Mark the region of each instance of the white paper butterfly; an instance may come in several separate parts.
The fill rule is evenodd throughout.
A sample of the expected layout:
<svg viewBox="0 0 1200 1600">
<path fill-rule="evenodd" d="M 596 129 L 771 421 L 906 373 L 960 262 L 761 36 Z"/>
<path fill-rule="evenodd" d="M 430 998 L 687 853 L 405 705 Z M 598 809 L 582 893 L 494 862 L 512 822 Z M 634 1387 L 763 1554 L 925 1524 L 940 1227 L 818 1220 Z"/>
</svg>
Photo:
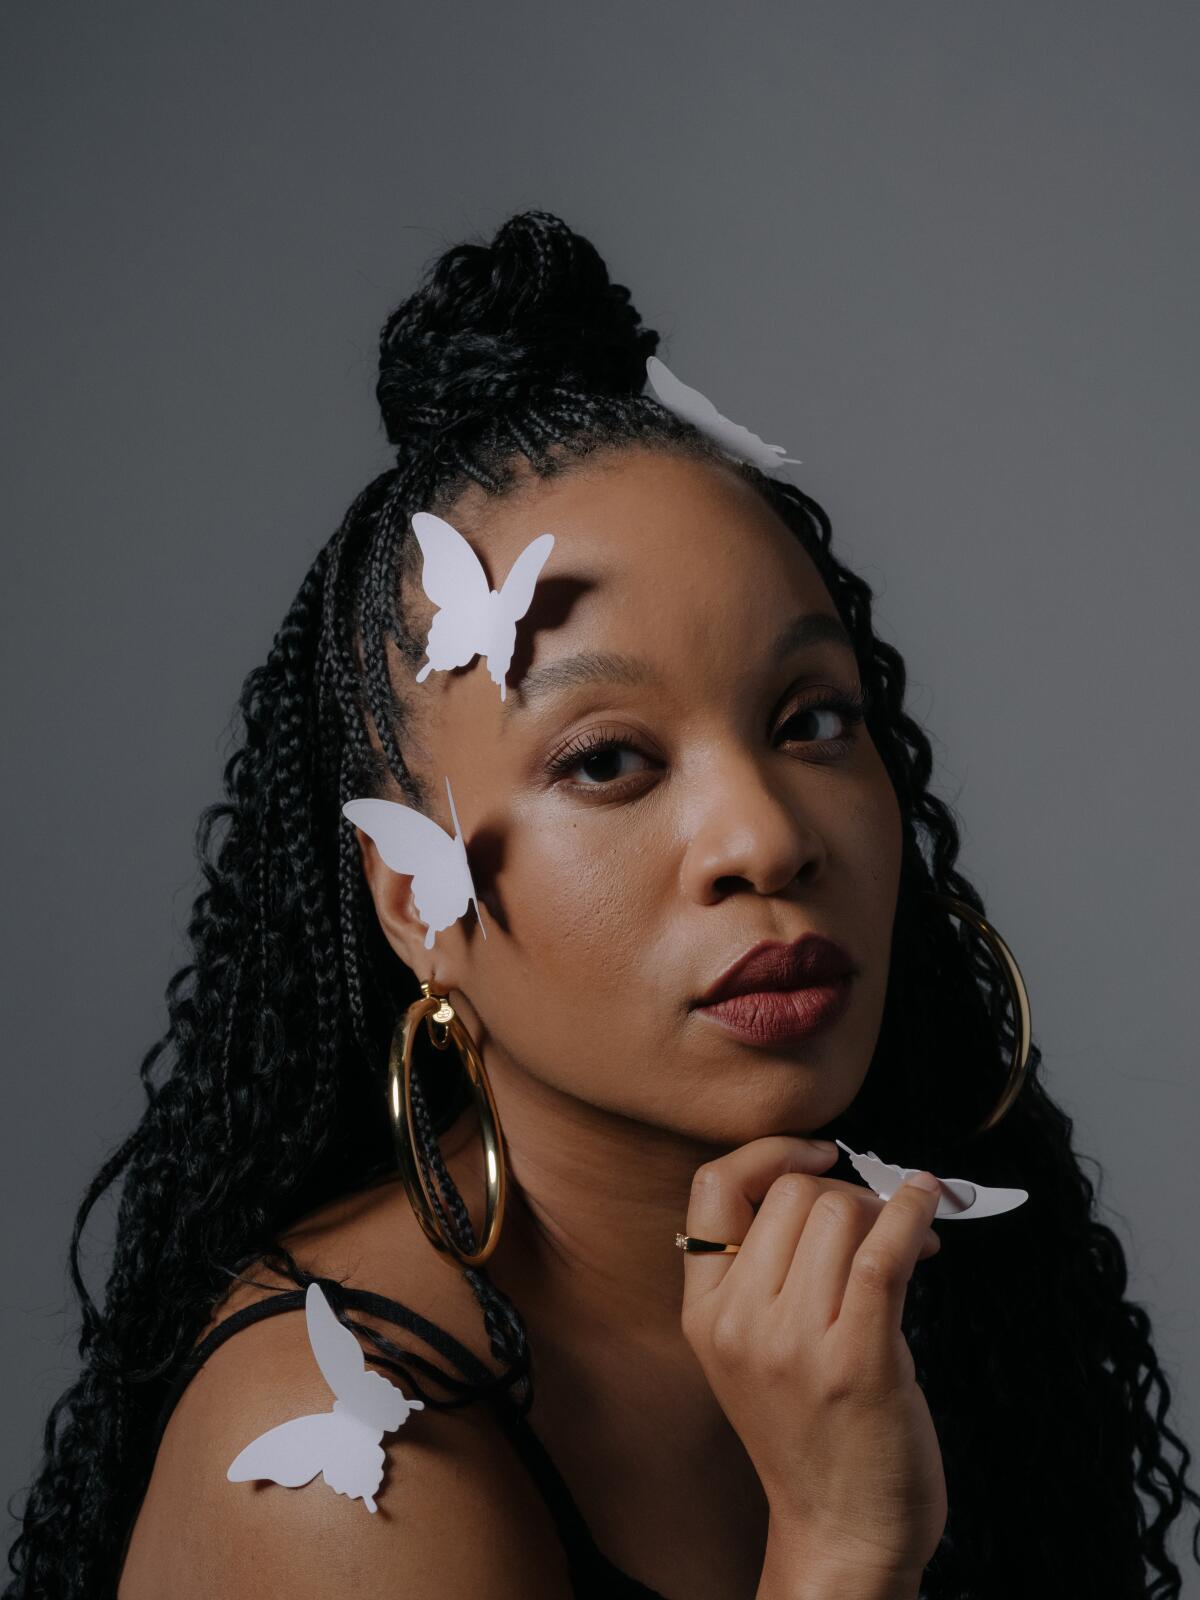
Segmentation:
<svg viewBox="0 0 1200 1600">
<path fill-rule="evenodd" d="M 946 1191 L 939 1198 L 935 1218 L 972 1219 L 1001 1213 L 1015 1208 L 1028 1199 L 1028 1192 L 1022 1189 L 993 1187 L 972 1184 L 965 1179 L 938 1179 Z M 860 1156 L 838 1138 L 836 1143 L 848 1154 L 855 1169 L 868 1185 L 883 1199 L 889 1200 L 906 1179 L 913 1176 L 920 1170 L 884 1163 L 872 1151 Z"/>
<path fill-rule="evenodd" d="M 441 609 L 433 616 L 425 647 L 428 659 L 415 674 L 420 683 L 431 670 L 446 670 L 468 664 L 477 654 L 486 656 L 488 673 L 501 690 L 501 701 L 505 701 L 505 680 L 515 645 L 515 624 L 529 608 L 538 576 L 553 547 L 555 535 L 547 533 L 536 537 L 517 557 L 499 591 L 491 590 L 481 563 L 467 540 L 448 521 L 421 511 L 412 516 L 412 526 L 423 554 L 422 584 L 428 598 Z"/>
<path fill-rule="evenodd" d="M 475 904 L 481 932 L 486 936 L 448 777 L 445 782 L 455 831 L 452 837 L 440 824 L 413 808 L 397 802 L 376 798 L 360 798 L 343 803 L 342 813 L 374 841 L 386 865 L 397 873 L 412 875 L 411 892 L 421 920 L 426 924 L 425 949 L 433 947 L 435 934 L 449 926 L 465 912 L 469 903 Z"/>
<path fill-rule="evenodd" d="M 785 447 L 768 444 L 755 433 L 723 416 L 703 394 L 682 382 L 657 357 L 649 356 L 646 363 L 647 378 L 656 397 L 664 406 L 711 437 L 728 454 L 749 462 L 765 471 L 775 471 L 785 463 L 802 464 L 798 459 L 786 457 Z"/>
<path fill-rule="evenodd" d="M 287 1487 L 304 1486 L 320 1472 L 335 1492 L 362 1499 L 370 1513 L 378 1510 L 374 1499 L 384 1474 L 385 1455 L 380 1443 L 383 1433 L 396 1430 L 413 1411 L 424 1409 L 424 1401 L 408 1399 L 391 1381 L 366 1367 L 363 1351 L 352 1331 L 338 1322 L 317 1282 L 308 1285 L 305 1302 L 308 1336 L 317 1364 L 336 1397 L 331 1410 L 302 1416 L 268 1430 L 243 1449 L 227 1469 L 227 1479 L 236 1482 L 265 1478 Z"/>
</svg>

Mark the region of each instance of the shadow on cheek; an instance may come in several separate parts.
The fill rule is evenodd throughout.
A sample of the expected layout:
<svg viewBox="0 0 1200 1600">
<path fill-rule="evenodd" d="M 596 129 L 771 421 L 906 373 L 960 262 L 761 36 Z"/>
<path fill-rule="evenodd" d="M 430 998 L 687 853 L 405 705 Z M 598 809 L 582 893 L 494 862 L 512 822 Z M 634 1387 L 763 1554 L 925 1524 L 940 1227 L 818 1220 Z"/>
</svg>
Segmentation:
<svg viewBox="0 0 1200 1600">
<path fill-rule="evenodd" d="M 499 930 L 507 935 L 512 932 L 503 899 L 497 889 L 497 882 L 505 860 L 505 837 L 502 830 L 484 825 L 472 831 L 465 842 L 468 863 L 479 900 Z M 472 925 L 467 931 L 468 938 L 481 937 L 473 918 Z"/>
</svg>

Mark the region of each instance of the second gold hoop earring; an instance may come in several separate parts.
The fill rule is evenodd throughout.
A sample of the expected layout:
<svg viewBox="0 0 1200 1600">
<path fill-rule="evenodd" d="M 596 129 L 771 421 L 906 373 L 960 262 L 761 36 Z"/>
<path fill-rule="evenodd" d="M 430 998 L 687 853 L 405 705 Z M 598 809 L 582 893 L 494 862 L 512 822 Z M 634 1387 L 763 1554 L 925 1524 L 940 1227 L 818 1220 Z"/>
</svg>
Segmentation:
<svg viewBox="0 0 1200 1600">
<path fill-rule="evenodd" d="M 422 998 L 411 1003 L 393 1036 L 388 1065 L 388 1103 L 399 1166 L 409 1200 L 426 1235 L 437 1249 L 467 1267 L 480 1267 L 496 1249 L 503 1220 L 506 1176 L 502 1129 L 489 1081 L 477 1048 L 446 996 L 431 992 L 429 983 L 421 982 Z M 440 1223 L 436 1203 L 418 1155 L 419 1145 L 413 1118 L 411 1083 L 412 1052 L 416 1034 L 423 1021 L 432 1046 L 444 1051 L 452 1041 L 465 1065 L 477 1110 L 485 1152 L 486 1204 L 482 1246 L 475 1252 L 464 1251 Z"/>
<path fill-rule="evenodd" d="M 1014 1020 L 1014 1040 L 1007 1080 L 1001 1096 L 987 1117 L 975 1131 L 979 1134 L 994 1128 L 1011 1107 L 1023 1086 L 1028 1067 L 1031 1045 L 1031 1015 L 1028 995 L 1021 972 L 1010 948 L 992 925 L 972 906 L 955 896 L 933 891 L 925 891 L 926 897 L 952 914 L 968 922 L 980 935 L 1002 971 L 1009 990 Z"/>
</svg>

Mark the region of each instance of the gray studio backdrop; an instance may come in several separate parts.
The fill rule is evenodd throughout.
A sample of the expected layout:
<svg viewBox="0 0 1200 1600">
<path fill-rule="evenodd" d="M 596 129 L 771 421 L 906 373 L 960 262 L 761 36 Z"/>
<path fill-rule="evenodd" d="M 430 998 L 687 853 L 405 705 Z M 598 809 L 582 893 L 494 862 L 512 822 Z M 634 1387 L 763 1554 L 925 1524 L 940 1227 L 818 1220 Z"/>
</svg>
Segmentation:
<svg viewBox="0 0 1200 1600">
<path fill-rule="evenodd" d="M 6 5 L 0 31 L 5 199 L 3 407 L 6 738 L 3 1135 L 3 1490 L 13 1495 L 33 1472 L 45 1411 L 75 1369 L 65 1256 L 73 1212 L 86 1181 L 140 1113 L 137 1062 L 165 1025 L 164 982 L 184 957 L 181 934 L 196 886 L 191 839 L 199 808 L 217 796 L 228 723 L 244 673 L 261 660 L 303 573 L 356 491 L 389 462 L 372 395 L 377 327 L 433 253 L 530 205 L 555 210 L 595 241 L 684 378 L 805 464 L 790 471 L 831 510 L 837 547 L 876 586 L 880 627 L 909 661 L 912 709 L 934 736 L 941 790 L 964 822 L 963 864 L 1023 966 L 1050 1086 L 1075 1118 L 1078 1148 L 1099 1163 L 1104 1212 L 1131 1252 L 1133 1294 L 1151 1310 L 1186 1438 L 1200 1444 L 1194 1200 L 1197 1122 L 1195 593 L 1197 59 L 1200 13 L 1185 5 L 930 3 L 727 5 L 666 0 L 651 5 L 139 4 L 26 3 Z M 86 1252 L 97 1285 L 112 1226 L 103 1206 Z"/>
</svg>

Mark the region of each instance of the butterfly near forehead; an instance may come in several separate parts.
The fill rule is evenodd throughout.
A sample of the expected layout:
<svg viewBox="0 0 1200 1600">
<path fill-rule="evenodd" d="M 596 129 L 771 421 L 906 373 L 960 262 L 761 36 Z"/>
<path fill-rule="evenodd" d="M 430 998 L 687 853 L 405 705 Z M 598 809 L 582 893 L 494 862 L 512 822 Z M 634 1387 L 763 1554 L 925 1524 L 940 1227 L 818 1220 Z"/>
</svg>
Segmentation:
<svg viewBox="0 0 1200 1600">
<path fill-rule="evenodd" d="M 477 655 L 485 656 L 488 673 L 499 688 L 502 702 L 507 698 L 505 681 L 514 650 L 516 624 L 529 608 L 539 574 L 554 547 L 554 534 L 544 533 L 533 539 L 518 555 L 499 590 L 492 590 L 481 562 L 466 539 L 450 523 L 429 513 L 419 512 L 412 516 L 412 526 L 423 555 L 421 582 L 428 598 L 439 608 L 432 619 L 425 645 L 427 659 L 416 672 L 416 681 L 422 683 L 431 670 L 449 670 L 466 665 Z"/>
</svg>

